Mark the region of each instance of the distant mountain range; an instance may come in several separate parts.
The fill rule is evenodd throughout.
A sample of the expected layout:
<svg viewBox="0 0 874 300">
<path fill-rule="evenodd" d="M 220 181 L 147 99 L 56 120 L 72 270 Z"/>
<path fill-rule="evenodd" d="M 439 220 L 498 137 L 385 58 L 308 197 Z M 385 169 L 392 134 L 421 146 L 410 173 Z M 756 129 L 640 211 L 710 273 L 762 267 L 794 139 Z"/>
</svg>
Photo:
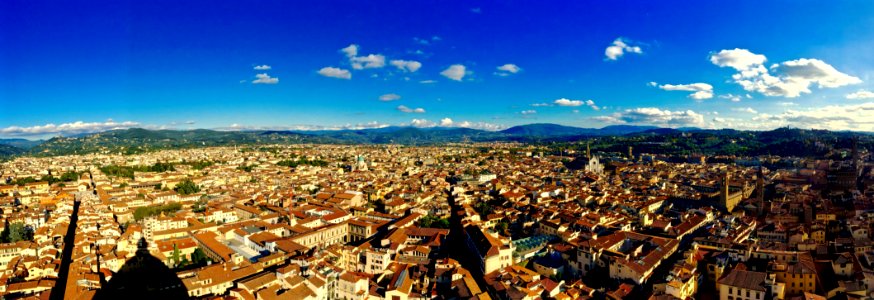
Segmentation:
<svg viewBox="0 0 874 300">
<path fill-rule="evenodd" d="M 598 129 L 594 128 L 583 128 L 566 126 L 546 123 L 540 123 L 538 124 L 532 124 L 517 126 L 506 129 L 500 132 L 510 135 L 519 136 L 529 136 L 546 137 L 563 136 L 586 135 L 594 136 L 615 135 L 621 135 L 655 129 L 659 127 L 651 126 L 613 125 Z"/>
<path fill-rule="evenodd" d="M 150 130 L 138 128 L 115 130 L 72 137 L 57 137 L 44 141 L 31 141 L 20 139 L 10 139 L 0 140 L 0 158 L 22 155 L 46 156 L 102 152 L 132 154 L 156 150 L 214 146 L 318 143 L 333 144 L 382 144 L 393 143 L 409 145 L 429 145 L 458 142 L 514 141 L 528 143 L 562 143 L 609 136 L 614 137 L 609 143 L 598 145 L 604 150 L 620 150 L 634 144 L 637 149 L 654 153 L 720 153 L 724 154 L 791 153 L 795 147 L 811 147 L 816 140 L 834 144 L 839 140 L 846 141 L 857 133 L 782 128 L 770 131 L 707 130 L 696 128 L 684 128 L 674 129 L 649 126 L 615 125 L 602 128 L 582 128 L 552 124 L 530 124 L 512 127 L 501 131 L 489 131 L 466 128 L 447 128 L 443 127 L 425 128 L 391 126 L 379 129 L 304 131 L 220 131 L 202 129 L 192 130 Z M 860 134 L 865 137 L 864 144 L 871 141 L 871 134 Z"/>
<path fill-rule="evenodd" d="M 44 140 L 38 140 L 16 139 L 0 139 L 0 145 L 6 145 L 24 149 L 29 149 L 38 145 L 44 142 Z"/>
</svg>

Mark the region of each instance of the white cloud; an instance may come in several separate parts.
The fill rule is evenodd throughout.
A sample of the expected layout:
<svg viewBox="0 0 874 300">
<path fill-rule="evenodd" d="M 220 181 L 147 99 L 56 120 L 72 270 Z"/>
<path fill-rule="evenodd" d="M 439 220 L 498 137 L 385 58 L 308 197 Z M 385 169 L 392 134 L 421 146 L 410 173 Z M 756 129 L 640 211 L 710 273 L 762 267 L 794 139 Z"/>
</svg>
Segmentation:
<svg viewBox="0 0 874 300">
<path fill-rule="evenodd" d="M 535 114 L 538 112 L 535 110 L 526 110 L 519 112 L 523 115 L 528 115 Z"/>
<path fill-rule="evenodd" d="M 354 44 L 350 44 L 350 45 L 346 47 L 341 49 L 340 52 L 344 53 L 347 57 L 351 58 L 357 56 L 358 52 L 358 45 Z"/>
<path fill-rule="evenodd" d="M 423 128 L 427 128 L 439 126 L 441 127 L 462 128 L 466 128 L 483 130 L 494 131 L 501 130 L 507 127 L 503 125 L 484 122 L 477 122 L 465 121 L 457 122 L 447 117 L 440 120 L 439 123 L 424 119 L 412 119 L 408 126 Z M 403 126 L 408 124 L 400 124 Z"/>
<path fill-rule="evenodd" d="M 710 61 L 714 64 L 721 67 L 731 67 L 737 70 L 750 70 L 762 65 L 766 60 L 766 56 L 759 54 L 755 54 L 746 49 L 741 49 L 738 48 L 730 50 L 723 50 L 710 56 Z"/>
<path fill-rule="evenodd" d="M 600 110 L 600 108 L 596 105 L 595 104 L 593 100 L 587 100 L 586 99 L 585 104 L 594 110 Z"/>
<path fill-rule="evenodd" d="M 870 132 L 874 131 L 874 121 L 871 117 L 874 113 L 874 101 L 865 103 L 850 105 L 831 105 L 823 107 L 813 107 L 803 110 L 794 110 L 790 109 L 778 114 L 760 114 L 753 118 L 751 124 L 741 124 L 737 127 L 764 128 L 773 128 L 787 126 L 802 128 L 837 130 L 865 131 Z"/>
<path fill-rule="evenodd" d="M 459 64 L 454 64 L 449 67 L 440 73 L 443 76 L 456 81 L 460 81 L 467 75 L 466 66 Z"/>
<path fill-rule="evenodd" d="M 224 131 L 262 130 L 270 130 L 283 131 L 287 130 L 292 131 L 302 131 L 325 130 L 359 130 L 366 129 L 385 128 L 391 125 L 375 121 L 371 121 L 371 122 L 330 126 L 320 125 L 301 125 L 279 126 L 255 126 L 236 124 L 232 124 L 227 127 L 222 127 L 214 128 L 212 129 Z"/>
<path fill-rule="evenodd" d="M 593 100 L 573 100 L 565 98 L 559 98 L 561 99 L 554 100 L 553 103 L 536 103 L 531 106 L 538 107 L 547 107 L 555 105 L 559 106 L 568 107 L 576 107 L 585 105 L 588 106 L 594 110 L 600 110 L 601 108 L 597 106 Z"/>
<path fill-rule="evenodd" d="M 381 68 L 385 66 L 385 56 L 378 54 L 370 54 L 366 56 L 358 56 L 350 58 L 350 63 L 352 64 L 352 68 L 357 70 L 373 68 Z"/>
<path fill-rule="evenodd" d="M 271 77 L 267 74 L 266 73 L 256 74 L 256 80 L 251 81 L 254 84 L 277 84 L 279 81 L 279 79 L 275 77 Z"/>
<path fill-rule="evenodd" d="M 580 100 L 572 100 L 564 98 L 562 98 L 554 101 L 553 103 L 559 106 L 566 106 L 573 107 L 580 106 L 584 104 L 584 102 Z"/>
<path fill-rule="evenodd" d="M 739 112 L 745 112 L 753 114 L 757 114 L 759 112 L 754 109 L 750 107 L 745 107 L 747 108 L 733 108 L 732 110 Z"/>
<path fill-rule="evenodd" d="M 403 105 L 399 105 L 397 108 L 397 110 L 405 113 L 425 113 L 425 110 L 422 108 L 415 108 L 415 109 L 407 107 L 408 106 Z"/>
<path fill-rule="evenodd" d="M 358 56 L 360 48 L 357 44 L 351 44 L 350 45 L 338 51 L 342 53 L 348 58 L 351 65 L 353 69 L 357 70 L 375 68 L 381 68 L 385 66 L 385 56 L 378 54 L 371 54 L 364 56 Z"/>
<path fill-rule="evenodd" d="M 333 67 L 324 67 L 318 71 L 318 74 L 323 75 L 321 76 L 343 79 L 351 79 L 352 76 L 350 71 L 344 69 Z"/>
<path fill-rule="evenodd" d="M 776 67 L 776 71 L 783 74 L 788 81 L 799 81 L 799 84 L 809 84 L 816 83 L 819 88 L 834 88 L 852 84 L 857 84 L 863 82 L 859 78 L 840 72 L 830 65 L 818 59 L 807 59 L 803 58 L 784 62 Z"/>
<path fill-rule="evenodd" d="M 438 82 L 435 80 L 422 80 L 420 81 L 419 82 L 419 83 L 424 84 L 432 84 Z"/>
<path fill-rule="evenodd" d="M 737 95 L 730 94 L 726 94 L 724 95 L 720 95 L 719 98 L 726 99 L 727 99 L 733 102 L 740 102 L 741 100 L 741 96 Z"/>
<path fill-rule="evenodd" d="M 695 126 L 701 126 L 705 125 L 704 119 L 703 115 L 690 110 L 678 111 L 663 110 L 658 108 L 650 107 L 642 108 L 629 109 L 609 115 L 596 117 L 592 119 L 604 122 L 616 124 L 633 124 L 652 125 L 672 127 Z"/>
<path fill-rule="evenodd" d="M 391 60 L 390 64 L 405 72 L 415 72 L 419 69 L 420 69 L 422 65 L 421 63 L 417 61 L 397 60 Z"/>
<path fill-rule="evenodd" d="M 498 72 L 495 72 L 496 75 L 501 76 L 507 76 L 518 73 L 522 70 L 521 68 L 514 64 L 505 64 L 497 67 Z"/>
<path fill-rule="evenodd" d="M 874 92 L 869 91 L 865 90 L 859 90 L 859 91 L 852 93 L 846 95 L 846 99 L 857 100 L 874 98 Z"/>
<path fill-rule="evenodd" d="M 777 102 L 778 105 L 783 106 L 793 106 L 797 105 L 797 103 L 791 102 Z"/>
<path fill-rule="evenodd" d="M 271 66 L 267 65 L 259 65 L 254 67 L 254 70 L 270 70 L 271 68 Z"/>
<path fill-rule="evenodd" d="M 385 94 L 380 96 L 379 99 L 381 101 L 393 101 L 401 99 L 401 96 L 397 94 L 391 93 L 387 94 Z"/>
<path fill-rule="evenodd" d="M 463 121 L 461 122 L 454 123 L 454 127 L 477 129 L 483 130 L 494 131 L 501 130 L 507 127 L 503 125 L 484 122 L 477 122 Z"/>
<path fill-rule="evenodd" d="M 691 84 L 680 84 L 676 85 L 670 84 L 666 84 L 658 86 L 660 89 L 668 91 L 688 91 L 694 92 L 687 97 L 697 100 L 701 100 L 713 98 L 713 89 L 712 85 L 705 83 L 693 83 Z"/>
<path fill-rule="evenodd" d="M 76 134 L 100 132 L 117 129 L 125 129 L 129 128 L 142 127 L 138 122 L 127 121 L 119 123 L 110 119 L 104 122 L 85 122 L 79 121 L 71 123 L 56 124 L 50 123 L 43 125 L 32 126 L 28 127 L 12 126 L 4 128 L 0 128 L 0 136 L 40 136 L 54 134 L 69 135 Z"/>
<path fill-rule="evenodd" d="M 429 39 L 425 38 L 423 38 L 413 37 L 413 41 L 421 45 L 430 45 L 431 41 Z"/>
<path fill-rule="evenodd" d="M 621 38 L 617 38 L 612 44 L 605 49 L 605 53 L 606 59 L 611 60 L 616 60 L 623 56 L 626 53 L 632 53 L 643 54 L 642 49 L 638 46 L 632 46 L 627 43 L 630 42 Z"/>
<path fill-rule="evenodd" d="M 418 127 L 422 128 L 427 127 L 435 127 L 436 125 L 435 123 L 426 119 L 412 119 L 410 125 L 414 127 Z"/>
<path fill-rule="evenodd" d="M 744 49 L 721 50 L 721 51 L 710 56 L 711 63 L 721 67 L 731 67 L 738 72 L 731 77 L 735 82 L 739 84 L 747 91 L 760 93 L 767 96 L 779 96 L 791 98 L 797 97 L 804 93 L 811 93 L 810 86 L 815 83 L 819 88 L 832 88 L 861 83 L 861 79 L 840 72 L 830 65 L 820 60 L 803 58 L 772 65 L 769 69 L 765 67 L 766 57 L 760 54 L 756 54 Z"/>
</svg>

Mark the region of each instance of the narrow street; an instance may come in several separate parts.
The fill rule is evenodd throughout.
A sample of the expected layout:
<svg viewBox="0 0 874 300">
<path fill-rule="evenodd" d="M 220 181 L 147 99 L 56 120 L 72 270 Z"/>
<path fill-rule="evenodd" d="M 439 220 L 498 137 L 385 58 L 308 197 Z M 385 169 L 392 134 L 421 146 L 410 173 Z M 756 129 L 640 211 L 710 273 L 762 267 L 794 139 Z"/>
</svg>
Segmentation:
<svg viewBox="0 0 874 300">
<path fill-rule="evenodd" d="M 450 227 L 450 232 L 447 238 L 447 247 L 444 247 L 443 257 L 448 257 L 457 261 L 466 269 L 470 272 L 482 291 L 488 290 L 484 275 L 480 269 L 480 265 L 474 253 L 467 247 L 466 240 L 461 221 L 462 217 L 459 213 L 463 209 L 455 202 L 455 198 L 450 191 L 447 198 L 451 208 Z"/>
<path fill-rule="evenodd" d="M 61 256 L 61 265 L 58 272 L 58 278 L 51 292 L 50 299 L 64 299 L 64 296 L 67 289 L 69 271 L 72 260 L 73 249 L 75 245 L 75 240 L 77 225 L 79 208 L 81 201 L 81 195 L 76 195 L 76 196 L 70 218 L 70 223 L 68 227 L 67 232 L 64 237 L 64 245 Z"/>
</svg>

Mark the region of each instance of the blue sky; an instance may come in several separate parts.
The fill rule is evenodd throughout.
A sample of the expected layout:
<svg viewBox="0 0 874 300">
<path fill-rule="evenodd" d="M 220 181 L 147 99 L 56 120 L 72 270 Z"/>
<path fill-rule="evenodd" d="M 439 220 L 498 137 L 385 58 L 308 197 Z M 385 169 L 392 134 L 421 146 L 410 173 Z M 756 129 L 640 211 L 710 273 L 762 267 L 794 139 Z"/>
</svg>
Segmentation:
<svg viewBox="0 0 874 300">
<path fill-rule="evenodd" d="M 582 127 L 601 127 L 617 123 L 682 127 L 765 129 L 783 126 L 874 131 L 874 1 L 725 1 L 720 3 L 632 1 L 558 1 L 536 6 L 520 1 L 255 1 L 81 1 L 73 2 L 9 0 L 0 4 L 0 137 L 37 137 L 129 127 L 163 128 L 274 129 L 363 128 L 391 125 L 450 126 L 497 129 L 520 124 L 549 122 Z"/>
</svg>

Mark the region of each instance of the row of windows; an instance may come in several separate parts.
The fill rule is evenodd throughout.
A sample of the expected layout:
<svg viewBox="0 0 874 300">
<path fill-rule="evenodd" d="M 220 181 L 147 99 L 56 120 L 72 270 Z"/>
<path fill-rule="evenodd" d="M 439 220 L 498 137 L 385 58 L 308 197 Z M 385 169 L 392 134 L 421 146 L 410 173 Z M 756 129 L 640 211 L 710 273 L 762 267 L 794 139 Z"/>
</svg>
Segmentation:
<svg viewBox="0 0 874 300">
<path fill-rule="evenodd" d="M 745 291 L 745 297 L 748 298 L 752 299 L 750 290 L 746 289 L 737 289 L 735 294 L 735 291 L 733 287 L 729 287 L 728 292 L 729 296 L 728 299 L 730 300 L 734 300 L 732 296 L 729 295 L 734 294 L 738 295 L 736 296 L 743 296 L 742 291 Z M 763 293 L 761 292 L 754 292 L 752 295 L 756 297 L 755 299 L 762 299 Z M 742 298 L 738 297 L 738 300 Z"/>
</svg>

